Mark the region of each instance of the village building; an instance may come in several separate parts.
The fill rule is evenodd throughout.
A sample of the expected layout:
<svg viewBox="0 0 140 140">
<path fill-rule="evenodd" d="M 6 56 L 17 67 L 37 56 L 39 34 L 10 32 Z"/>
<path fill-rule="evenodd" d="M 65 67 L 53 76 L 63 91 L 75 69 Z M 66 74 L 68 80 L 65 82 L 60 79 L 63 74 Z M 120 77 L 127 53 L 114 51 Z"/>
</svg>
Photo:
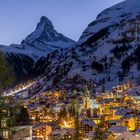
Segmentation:
<svg viewBox="0 0 140 140">
<path fill-rule="evenodd" d="M 32 127 L 29 120 L 26 109 L 15 102 L 15 101 L 12 97 L 8 96 L 3 96 L 1 97 L 0 98 L 0 138 L 4 140 L 10 140 L 21 139 L 26 139 L 28 138 L 30 140 L 32 139 Z M 29 133 L 24 133 L 24 131 L 27 132 Z M 24 118 L 22 118 L 23 116 L 24 114 Z M 23 131 L 23 132 L 21 131 L 22 129 Z"/>
</svg>

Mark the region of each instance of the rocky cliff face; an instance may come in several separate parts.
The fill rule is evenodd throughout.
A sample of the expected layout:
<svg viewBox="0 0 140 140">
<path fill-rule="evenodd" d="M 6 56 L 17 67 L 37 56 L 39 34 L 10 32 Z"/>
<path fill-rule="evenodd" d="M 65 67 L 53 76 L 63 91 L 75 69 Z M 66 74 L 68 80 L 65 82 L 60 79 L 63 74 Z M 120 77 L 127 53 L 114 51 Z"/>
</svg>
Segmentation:
<svg viewBox="0 0 140 140">
<path fill-rule="evenodd" d="M 112 88 L 112 86 L 116 85 L 129 79 L 130 80 L 135 81 L 138 79 L 140 72 L 140 42 L 139 38 L 140 24 L 138 21 L 140 21 L 140 0 L 128 0 L 125 2 L 123 2 L 105 10 L 98 15 L 96 20 L 90 23 L 81 36 L 78 42 L 71 48 L 62 51 L 58 50 L 51 53 L 45 58 L 40 61 L 41 65 L 38 66 L 38 71 L 44 71 L 43 76 L 38 81 L 44 90 L 49 86 L 66 86 L 74 83 L 78 84 L 87 83 L 96 84 L 96 89 L 101 89 L 104 85 L 106 89 Z"/>
</svg>

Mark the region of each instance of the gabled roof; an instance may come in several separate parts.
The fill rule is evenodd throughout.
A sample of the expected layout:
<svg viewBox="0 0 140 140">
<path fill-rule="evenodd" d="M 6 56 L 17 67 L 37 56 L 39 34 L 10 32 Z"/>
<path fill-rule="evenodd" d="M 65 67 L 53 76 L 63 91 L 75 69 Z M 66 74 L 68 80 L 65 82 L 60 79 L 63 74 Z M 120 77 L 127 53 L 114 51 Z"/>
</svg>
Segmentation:
<svg viewBox="0 0 140 140">
<path fill-rule="evenodd" d="M 115 113 L 115 115 L 122 116 L 123 116 L 127 113 L 131 113 L 132 111 L 132 109 L 129 109 L 122 108 L 118 109 Z"/>
<path fill-rule="evenodd" d="M 140 133 L 140 129 L 139 127 L 136 131 L 136 133 Z"/>
<path fill-rule="evenodd" d="M 135 114 L 130 114 L 126 113 L 124 117 L 126 119 L 132 118 L 134 115 Z"/>
<path fill-rule="evenodd" d="M 62 129 L 57 129 L 52 132 L 52 135 L 60 135 L 58 136 L 62 137 L 67 133 L 72 134 L 70 135 L 74 135 L 75 131 L 73 128 L 64 128 Z"/>
<path fill-rule="evenodd" d="M 126 132 L 122 133 L 118 138 L 117 136 L 116 140 L 126 139 L 131 140 L 140 140 L 140 136 L 137 136 L 135 133 L 131 132 Z"/>
<path fill-rule="evenodd" d="M 120 106 L 113 106 L 108 109 L 112 110 L 117 110 L 121 108 Z"/>
<path fill-rule="evenodd" d="M 120 123 L 124 121 L 119 119 L 117 120 L 110 120 L 109 122 L 110 124 L 115 123 Z"/>
<path fill-rule="evenodd" d="M 89 139 L 87 138 L 93 138 L 94 135 L 94 131 L 90 131 L 89 133 L 86 133 L 84 138 L 87 139 L 85 138 Z"/>
<path fill-rule="evenodd" d="M 37 129 L 45 126 L 49 126 L 52 127 L 46 123 L 38 123 L 33 125 L 33 129 Z"/>
<path fill-rule="evenodd" d="M 140 114 L 139 115 L 138 113 L 137 118 L 140 119 Z"/>
<path fill-rule="evenodd" d="M 99 103 L 103 103 L 112 102 L 115 100 L 113 99 L 103 99 L 99 101 L 101 102 Z"/>
<path fill-rule="evenodd" d="M 126 126 L 118 126 L 114 125 L 110 127 L 108 131 L 115 133 L 122 133 L 127 131 L 128 127 Z"/>
<path fill-rule="evenodd" d="M 91 126 L 96 127 L 97 126 L 94 122 L 93 120 L 89 119 L 83 119 L 82 122 L 82 124 Z"/>
</svg>

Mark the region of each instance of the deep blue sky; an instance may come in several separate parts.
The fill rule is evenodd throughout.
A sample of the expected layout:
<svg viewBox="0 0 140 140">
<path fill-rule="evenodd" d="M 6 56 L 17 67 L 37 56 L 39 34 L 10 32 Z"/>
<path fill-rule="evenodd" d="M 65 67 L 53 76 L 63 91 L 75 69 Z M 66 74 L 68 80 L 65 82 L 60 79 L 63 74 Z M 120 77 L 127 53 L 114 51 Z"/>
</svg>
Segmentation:
<svg viewBox="0 0 140 140">
<path fill-rule="evenodd" d="M 0 44 L 8 45 L 12 43 L 20 43 L 22 39 L 23 39 L 35 29 L 36 25 L 39 21 L 41 16 L 47 16 L 53 23 L 56 30 L 71 38 L 75 40 L 78 40 L 83 31 L 91 21 L 92 21 L 96 18 L 97 14 L 106 8 L 107 8 L 119 2 L 124 1 L 122 0 L 0 0 Z"/>
</svg>

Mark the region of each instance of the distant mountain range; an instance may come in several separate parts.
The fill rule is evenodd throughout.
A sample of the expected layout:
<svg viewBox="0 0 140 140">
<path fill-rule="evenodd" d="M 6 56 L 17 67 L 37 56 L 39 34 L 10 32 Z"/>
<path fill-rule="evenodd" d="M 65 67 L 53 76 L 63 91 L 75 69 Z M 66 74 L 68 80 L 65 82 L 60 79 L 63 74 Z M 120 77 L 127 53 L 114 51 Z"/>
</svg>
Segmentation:
<svg viewBox="0 0 140 140">
<path fill-rule="evenodd" d="M 139 38 L 140 24 L 138 21 L 140 21 L 140 0 L 128 0 L 118 4 L 105 10 L 98 15 L 96 20 L 90 23 L 81 36 L 78 42 L 75 42 L 62 35 L 57 33 L 53 28 L 52 24 L 46 17 L 42 17 L 40 22 L 37 27 L 35 31 L 30 35 L 19 45 L 13 45 L 6 47 L 1 45 L 0 49 L 7 53 L 9 59 L 13 64 L 13 55 L 14 58 L 18 57 L 19 59 L 14 59 L 14 67 L 17 67 L 17 65 L 20 58 L 22 60 L 18 63 L 23 62 L 26 57 L 25 68 L 23 65 L 23 72 L 33 72 L 39 75 L 37 82 L 37 86 L 34 85 L 34 88 L 38 87 L 42 90 L 46 90 L 50 86 L 63 87 L 76 84 L 77 85 L 81 85 L 87 83 L 97 87 L 95 88 L 100 91 L 103 87 L 109 90 L 113 86 L 123 82 L 129 80 L 135 81 L 139 79 L 140 71 L 140 42 Z M 32 66 L 28 71 L 28 66 Z"/>
</svg>

